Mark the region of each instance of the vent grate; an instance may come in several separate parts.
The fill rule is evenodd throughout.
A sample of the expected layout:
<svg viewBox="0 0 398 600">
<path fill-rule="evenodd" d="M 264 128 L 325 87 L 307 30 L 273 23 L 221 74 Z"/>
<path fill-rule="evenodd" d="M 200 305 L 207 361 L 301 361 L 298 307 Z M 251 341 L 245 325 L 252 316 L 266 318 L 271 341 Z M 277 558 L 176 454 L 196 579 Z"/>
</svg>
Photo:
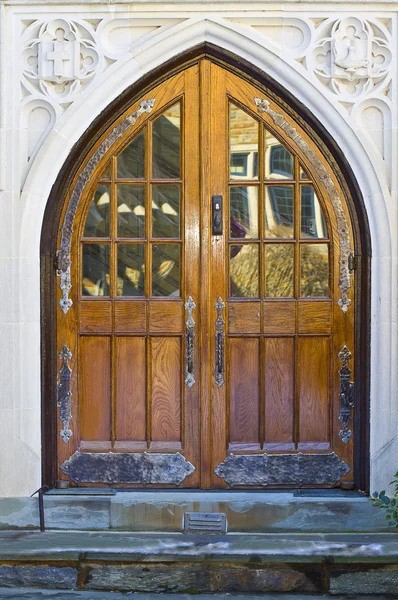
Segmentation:
<svg viewBox="0 0 398 600">
<path fill-rule="evenodd" d="M 183 522 L 183 533 L 210 533 L 227 534 L 227 519 L 226 514 L 222 513 L 189 512 L 185 512 Z"/>
</svg>

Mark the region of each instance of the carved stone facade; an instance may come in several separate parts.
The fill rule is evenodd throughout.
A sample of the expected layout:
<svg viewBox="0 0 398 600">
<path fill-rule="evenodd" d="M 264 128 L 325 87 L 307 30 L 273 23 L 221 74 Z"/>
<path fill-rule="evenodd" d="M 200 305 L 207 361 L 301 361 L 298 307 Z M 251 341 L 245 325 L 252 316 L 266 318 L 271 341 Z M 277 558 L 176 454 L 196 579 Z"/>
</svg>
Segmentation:
<svg viewBox="0 0 398 600">
<path fill-rule="evenodd" d="M 239 3 L 200 3 L 193 0 L 166 4 L 157 0 L 150 3 L 98 3 L 15 0 L 2 4 L 0 15 L 1 48 L 0 59 L 0 250 L 1 275 L 0 298 L 0 426 L 2 481 L 0 495 L 29 495 L 39 487 L 41 456 L 40 396 L 40 238 L 47 199 L 65 160 L 84 132 L 112 100 L 156 67 L 198 44 L 208 42 L 235 54 L 262 70 L 292 94 L 311 112 L 342 150 L 354 174 L 366 208 L 372 244 L 371 351 L 371 489 L 383 489 L 395 471 L 398 446 L 397 374 L 398 370 L 398 281 L 397 170 L 395 166 L 398 152 L 398 105 L 397 78 L 398 6 L 377 1 L 343 3 L 326 0 L 322 3 L 286 1 L 283 10 L 249 0 Z M 67 288 L 67 251 L 61 259 Z M 351 277 L 345 267 L 345 287 Z M 342 367 L 336 356 L 336 373 Z M 74 430 L 71 421 L 64 431 Z"/>
</svg>

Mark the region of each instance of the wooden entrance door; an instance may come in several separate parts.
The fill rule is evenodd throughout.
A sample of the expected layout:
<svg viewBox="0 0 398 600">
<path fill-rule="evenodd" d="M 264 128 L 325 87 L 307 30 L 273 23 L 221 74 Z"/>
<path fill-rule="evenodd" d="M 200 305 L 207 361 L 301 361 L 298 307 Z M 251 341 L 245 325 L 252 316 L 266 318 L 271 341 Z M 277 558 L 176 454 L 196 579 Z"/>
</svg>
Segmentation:
<svg viewBox="0 0 398 600">
<path fill-rule="evenodd" d="M 59 477 L 78 485 L 226 488 L 234 487 L 351 485 L 353 460 L 351 429 L 353 313 L 350 262 L 352 239 L 348 213 L 339 185 L 313 140 L 266 94 L 232 73 L 204 58 L 150 91 L 114 123 L 93 148 L 71 186 L 59 236 L 58 272 L 60 279 L 57 338 L 60 370 L 58 393 L 61 427 L 58 445 Z"/>
</svg>

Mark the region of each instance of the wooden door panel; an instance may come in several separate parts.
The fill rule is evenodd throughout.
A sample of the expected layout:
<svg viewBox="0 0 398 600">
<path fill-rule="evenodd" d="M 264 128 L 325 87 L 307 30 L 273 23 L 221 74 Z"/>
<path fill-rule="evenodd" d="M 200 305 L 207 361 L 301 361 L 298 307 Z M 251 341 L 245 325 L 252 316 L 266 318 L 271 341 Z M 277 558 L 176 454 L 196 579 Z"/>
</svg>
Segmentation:
<svg viewBox="0 0 398 600">
<path fill-rule="evenodd" d="M 146 327 L 147 301 L 140 301 L 136 300 L 132 301 L 127 301 L 119 300 L 114 303 L 114 333 L 146 333 L 147 325 Z"/>
<path fill-rule="evenodd" d="M 166 446 L 169 442 L 173 448 L 181 448 L 181 337 L 151 337 L 150 342 L 152 392 L 151 437 L 151 446 L 155 443 L 158 448 Z"/>
<path fill-rule="evenodd" d="M 229 449 L 243 449 L 247 448 L 256 449 L 260 448 L 260 357 L 260 338 L 229 338 L 229 403 L 230 437 Z"/>
<path fill-rule="evenodd" d="M 294 420 L 295 416 L 295 339 L 291 337 L 264 338 L 264 396 L 265 400 L 264 421 L 264 448 L 268 450 L 295 450 Z"/>
<path fill-rule="evenodd" d="M 111 333 L 112 329 L 112 305 L 110 301 L 94 300 L 96 301 L 87 301 L 81 302 L 80 309 L 80 333 Z"/>
<path fill-rule="evenodd" d="M 330 400 L 330 337 L 299 337 L 298 342 L 298 376 L 300 392 L 299 415 L 299 449 L 328 449 L 330 445 Z"/>
<path fill-rule="evenodd" d="M 80 364 L 79 381 L 80 414 L 79 418 L 80 424 L 80 436 L 82 441 L 109 441 L 111 430 L 111 407 L 110 403 L 111 393 L 110 365 L 111 361 L 111 345 L 109 336 L 82 336 L 80 342 L 80 353 L 79 360 Z"/>
<path fill-rule="evenodd" d="M 147 438 L 147 410 L 146 393 L 147 389 L 146 366 L 146 337 L 123 337 L 119 336 L 115 338 L 116 356 L 115 364 L 116 404 L 115 410 L 116 416 L 115 446 L 118 447 L 118 442 L 134 442 L 145 443 Z"/>
</svg>

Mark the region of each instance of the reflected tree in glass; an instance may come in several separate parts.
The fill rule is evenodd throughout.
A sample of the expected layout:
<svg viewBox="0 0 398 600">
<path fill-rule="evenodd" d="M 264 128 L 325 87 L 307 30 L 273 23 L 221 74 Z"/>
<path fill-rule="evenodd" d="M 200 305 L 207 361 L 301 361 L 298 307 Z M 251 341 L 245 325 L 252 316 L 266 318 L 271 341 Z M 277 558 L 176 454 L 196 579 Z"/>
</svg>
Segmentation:
<svg viewBox="0 0 398 600">
<path fill-rule="evenodd" d="M 329 297 L 329 256 L 327 244 L 301 244 L 301 276 L 300 293 L 301 297 Z"/>
</svg>

